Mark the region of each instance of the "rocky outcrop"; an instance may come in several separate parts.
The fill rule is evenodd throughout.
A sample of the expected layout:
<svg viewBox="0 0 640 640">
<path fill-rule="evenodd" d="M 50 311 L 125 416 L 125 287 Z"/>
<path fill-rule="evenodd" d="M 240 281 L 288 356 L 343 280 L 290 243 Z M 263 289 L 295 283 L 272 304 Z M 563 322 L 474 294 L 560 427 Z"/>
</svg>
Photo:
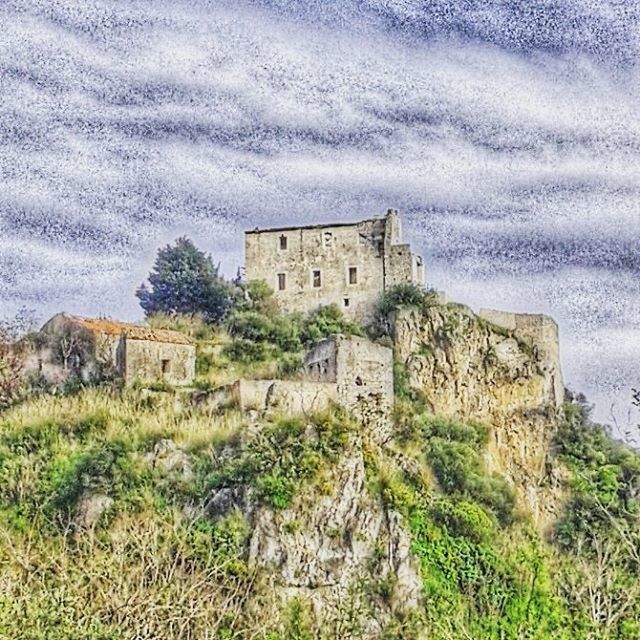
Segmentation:
<svg viewBox="0 0 640 640">
<path fill-rule="evenodd" d="M 517 489 L 522 505 L 531 510 L 538 525 L 543 528 L 553 519 L 559 507 L 560 492 L 550 453 L 562 385 L 557 352 L 553 347 L 549 319 L 538 315 L 540 326 L 545 328 L 545 342 L 536 340 L 536 333 L 530 330 L 518 333 L 516 325 L 511 329 L 475 315 L 469 308 L 459 305 L 433 305 L 425 310 L 404 310 L 397 313 L 392 323 L 396 358 L 406 365 L 410 385 L 422 392 L 433 412 L 460 419 L 483 422 L 490 426 L 490 439 L 486 455 L 488 470 L 502 474 Z M 539 326 L 533 321 L 527 320 L 526 327 Z"/>
<path fill-rule="evenodd" d="M 338 462 L 313 484 L 302 489 L 290 506 L 282 510 L 256 505 L 249 492 L 240 492 L 236 489 L 222 489 L 211 497 L 209 505 L 218 518 L 233 508 L 241 508 L 250 525 L 251 533 L 248 548 L 249 565 L 264 568 L 275 600 L 283 606 L 294 597 L 311 604 L 316 628 L 334 626 L 339 630 L 341 616 L 356 617 L 351 622 L 366 632 L 364 637 L 379 637 L 394 614 L 411 611 L 419 605 L 422 589 L 418 563 L 411 553 L 410 538 L 400 514 L 387 507 L 378 496 L 372 495 L 367 488 L 363 451 L 359 436 L 355 436 Z"/>
</svg>

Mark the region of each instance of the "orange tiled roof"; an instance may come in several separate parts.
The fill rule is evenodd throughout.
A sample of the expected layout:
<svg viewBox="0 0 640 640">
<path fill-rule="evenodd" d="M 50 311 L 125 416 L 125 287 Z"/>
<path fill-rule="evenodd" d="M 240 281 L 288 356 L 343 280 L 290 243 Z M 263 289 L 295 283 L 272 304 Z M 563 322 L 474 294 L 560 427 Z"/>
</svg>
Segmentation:
<svg viewBox="0 0 640 640">
<path fill-rule="evenodd" d="M 87 318 L 69 315 L 69 319 L 89 330 L 108 335 L 125 335 L 128 339 L 143 340 L 168 343 L 181 344 L 191 344 L 190 339 L 183 334 L 176 331 L 163 329 L 152 329 L 146 326 L 115 321 L 108 319 L 103 319 Z"/>
</svg>

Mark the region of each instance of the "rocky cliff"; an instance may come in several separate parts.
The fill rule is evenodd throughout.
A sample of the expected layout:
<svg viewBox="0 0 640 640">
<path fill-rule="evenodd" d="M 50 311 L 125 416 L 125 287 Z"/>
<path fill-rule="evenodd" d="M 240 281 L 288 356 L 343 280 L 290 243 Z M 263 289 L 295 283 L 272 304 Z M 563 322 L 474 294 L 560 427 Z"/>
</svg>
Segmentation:
<svg viewBox="0 0 640 640">
<path fill-rule="evenodd" d="M 551 463 L 551 449 L 558 409 L 563 401 L 563 385 L 560 367 L 557 328 L 553 320 L 544 316 L 519 315 L 485 310 L 478 316 L 462 304 L 432 305 L 424 309 L 407 309 L 397 312 L 391 322 L 396 357 L 406 369 L 410 385 L 424 395 L 433 413 L 487 424 L 491 432 L 485 459 L 489 470 L 503 475 L 517 490 L 522 505 L 531 511 L 537 524 L 543 529 L 557 513 L 559 506 L 558 472 Z"/>
</svg>

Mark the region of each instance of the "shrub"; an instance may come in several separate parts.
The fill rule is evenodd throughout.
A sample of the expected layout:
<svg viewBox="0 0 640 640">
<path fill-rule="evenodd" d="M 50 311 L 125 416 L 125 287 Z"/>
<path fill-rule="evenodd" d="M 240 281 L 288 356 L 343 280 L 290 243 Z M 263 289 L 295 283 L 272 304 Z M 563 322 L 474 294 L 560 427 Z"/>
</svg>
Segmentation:
<svg viewBox="0 0 640 640">
<path fill-rule="evenodd" d="M 258 342 L 271 340 L 274 332 L 274 323 L 268 316 L 256 311 L 237 311 L 231 314 L 227 323 L 227 327 L 231 336 L 253 341 Z"/>
<path fill-rule="evenodd" d="M 640 505 L 637 488 L 640 477 L 640 455 L 623 444 L 612 439 L 604 427 L 590 421 L 588 407 L 584 403 L 566 403 L 563 409 L 563 418 L 556 433 L 555 444 L 558 455 L 568 466 L 572 476 L 571 481 L 572 495 L 556 527 L 556 539 L 563 547 L 574 548 L 583 540 L 592 541 L 611 537 L 616 529 L 636 528 Z"/>
<path fill-rule="evenodd" d="M 435 292 L 430 290 L 425 290 L 422 286 L 412 283 L 405 283 L 396 285 L 385 290 L 381 296 L 377 306 L 377 311 L 376 315 L 382 318 L 388 317 L 390 313 L 398 309 L 406 307 L 412 307 L 423 308 L 431 304 L 435 301 Z"/>
<path fill-rule="evenodd" d="M 494 522 L 478 504 L 465 500 L 455 502 L 442 497 L 431 506 L 430 514 L 436 523 L 445 527 L 451 535 L 465 537 L 477 542 L 487 542 L 494 532 Z"/>
<path fill-rule="evenodd" d="M 360 325 L 345 318 L 339 307 L 335 304 L 325 306 L 321 307 L 311 312 L 303 321 L 300 336 L 302 342 L 306 345 L 312 344 L 322 339 L 334 334 L 357 335 L 359 336 L 364 334 L 363 328 Z"/>
<path fill-rule="evenodd" d="M 263 342 L 258 343 L 242 338 L 236 338 L 230 343 L 224 346 L 222 353 L 231 360 L 247 364 L 261 362 L 269 358 L 269 353 L 268 345 Z"/>
</svg>

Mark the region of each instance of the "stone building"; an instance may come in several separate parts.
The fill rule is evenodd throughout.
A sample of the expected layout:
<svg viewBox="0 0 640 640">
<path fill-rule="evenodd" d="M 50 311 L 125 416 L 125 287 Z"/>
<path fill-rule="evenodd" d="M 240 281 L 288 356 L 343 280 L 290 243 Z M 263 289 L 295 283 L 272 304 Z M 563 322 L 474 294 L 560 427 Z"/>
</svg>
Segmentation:
<svg viewBox="0 0 640 640">
<path fill-rule="evenodd" d="M 389 427 L 394 395 L 393 376 L 393 354 L 390 348 L 376 344 L 365 338 L 352 336 L 336 335 L 321 341 L 307 352 L 300 374 L 296 380 L 267 379 L 263 380 L 240 379 L 231 384 L 206 394 L 197 400 L 215 406 L 223 405 L 231 401 L 242 410 L 273 411 L 288 415 L 306 414 L 328 409 L 334 404 L 342 405 L 366 425 L 385 433 Z"/>
<path fill-rule="evenodd" d="M 307 380 L 336 384 L 338 403 L 350 411 L 366 424 L 376 424 L 379 428 L 388 424 L 394 400 L 393 353 L 391 349 L 361 337 L 337 335 L 321 341 L 307 353 L 303 363 L 303 375 Z"/>
<path fill-rule="evenodd" d="M 479 310 L 478 315 L 484 319 L 508 330 L 513 331 L 515 335 L 524 340 L 537 350 L 546 375 L 547 392 L 552 399 L 554 404 L 559 407 L 564 402 L 564 383 L 561 369 L 559 336 L 558 325 L 552 317 L 540 314 L 515 313 L 483 308 Z"/>
<path fill-rule="evenodd" d="M 245 236 L 245 276 L 248 281 L 264 278 L 274 291 L 276 299 L 284 310 L 306 312 L 319 306 L 334 303 L 340 307 L 346 316 L 364 322 L 371 318 L 376 302 L 384 289 L 400 283 L 424 284 L 424 269 L 422 258 L 412 253 L 409 244 L 403 242 L 400 218 L 396 210 L 390 209 L 384 218 L 369 219 L 354 223 L 340 223 L 246 231 Z"/>
<path fill-rule="evenodd" d="M 37 371 L 53 382 L 61 381 L 70 374 L 77 374 L 84 380 L 110 372 L 122 377 L 128 384 L 137 381 L 144 383 L 163 381 L 173 385 L 191 384 L 195 375 L 195 347 L 186 336 L 176 331 L 164 330 L 153 330 L 144 326 L 103 319 L 94 319 L 59 313 L 47 322 L 36 337 L 31 355 L 27 358 L 27 370 Z"/>
</svg>

